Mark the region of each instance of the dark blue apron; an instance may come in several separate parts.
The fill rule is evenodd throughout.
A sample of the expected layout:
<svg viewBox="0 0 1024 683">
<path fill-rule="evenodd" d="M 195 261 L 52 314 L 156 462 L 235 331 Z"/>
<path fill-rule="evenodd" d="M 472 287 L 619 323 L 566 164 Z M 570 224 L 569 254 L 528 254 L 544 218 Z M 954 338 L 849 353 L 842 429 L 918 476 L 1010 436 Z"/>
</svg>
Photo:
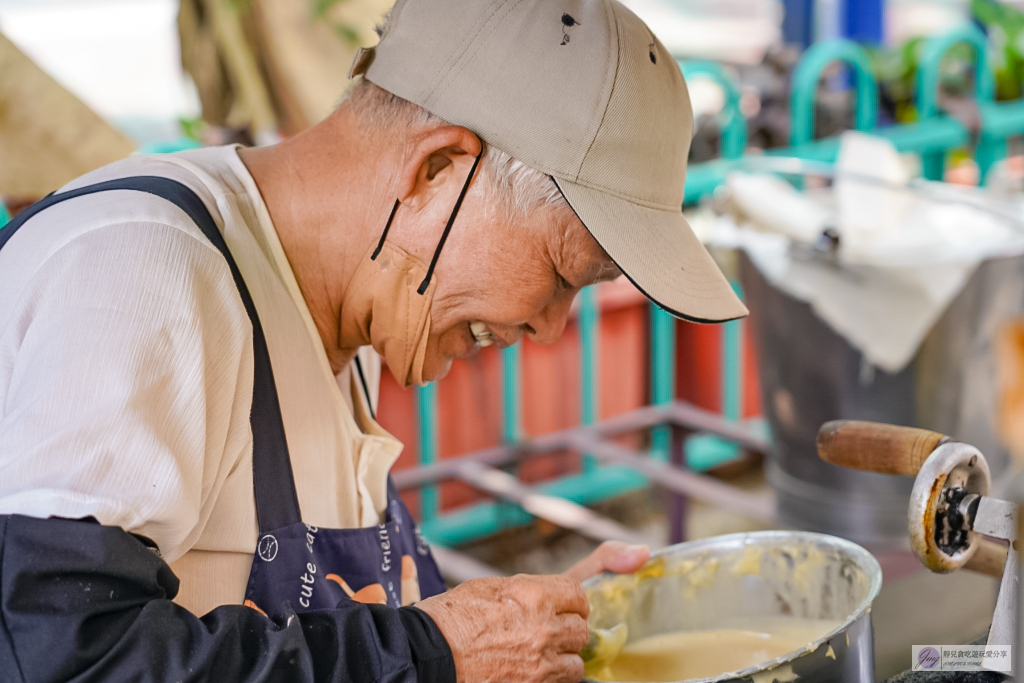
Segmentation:
<svg viewBox="0 0 1024 683">
<path fill-rule="evenodd" d="M 108 181 L 49 196 L 26 209 L 0 231 L 0 249 L 29 218 L 50 206 L 75 197 L 110 190 L 136 190 L 162 197 L 182 209 L 226 259 L 253 328 L 254 382 L 251 422 L 253 437 L 253 479 L 259 534 L 245 596 L 245 604 L 264 613 L 274 611 L 287 600 L 296 611 L 331 608 L 348 599 L 397 607 L 443 592 L 446 587 L 429 549 L 389 479 L 388 500 L 382 523 L 375 527 L 351 529 L 325 529 L 303 523 L 298 502 L 274 378 L 260 320 L 246 286 L 220 231 L 200 198 L 184 184 L 163 177 L 141 176 Z M 366 396 L 367 406 L 372 406 L 362 370 L 357 361 L 356 368 Z"/>
</svg>

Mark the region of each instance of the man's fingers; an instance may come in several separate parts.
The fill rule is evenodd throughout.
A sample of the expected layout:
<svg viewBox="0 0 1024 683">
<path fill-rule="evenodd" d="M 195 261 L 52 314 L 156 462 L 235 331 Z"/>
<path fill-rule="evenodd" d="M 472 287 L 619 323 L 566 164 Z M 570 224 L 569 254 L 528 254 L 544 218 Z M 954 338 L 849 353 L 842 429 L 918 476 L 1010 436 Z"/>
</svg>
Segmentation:
<svg viewBox="0 0 1024 683">
<path fill-rule="evenodd" d="M 587 643 L 589 637 L 586 620 L 574 613 L 563 613 L 552 616 L 552 634 L 550 640 L 550 646 L 558 653 L 579 653 Z"/>
<path fill-rule="evenodd" d="M 555 614 L 564 613 L 575 613 L 585 618 L 589 616 L 589 604 L 585 593 L 579 581 L 564 575 L 543 576 L 548 599 L 548 604 L 552 607 Z"/>
<path fill-rule="evenodd" d="M 581 582 L 604 571 L 608 570 L 623 574 L 636 572 L 646 563 L 649 557 L 649 548 L 645 545 L 632 545 L 619 541 L 606 541 L 585 558 L 571 567 L 564 575 Z"/>
<path fill-rule="evenodd" d="M 579 683 L 584 678 L 584 668 L 582 658 L 577 654 L 563 654 L 558 656 L 556 663 L 556 675 L 550 679 L 554 683 Z"/>
</svg>

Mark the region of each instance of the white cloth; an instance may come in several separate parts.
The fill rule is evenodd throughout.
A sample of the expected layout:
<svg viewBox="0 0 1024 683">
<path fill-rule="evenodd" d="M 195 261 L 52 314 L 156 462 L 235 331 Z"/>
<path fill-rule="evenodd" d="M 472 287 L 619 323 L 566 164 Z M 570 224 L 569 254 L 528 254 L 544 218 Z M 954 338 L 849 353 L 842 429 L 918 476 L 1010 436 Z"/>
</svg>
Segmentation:
<svg viewBox="0 0 1024 683">
<path fill-rule="evenodd" d="M 1024 211 L 1019 207 L 1001 207 L 977 188 L 956 188 L 940 183 L 911 184 L 901 158 L 889 141 L 858 133 L 843 135 L 834 190 L 799 192 L 788 183 L 774 176 L 733 173 L 727 181 L 734 204 L 745 219 L 739 226 L 728 216 L 709 220 L 699 215 L 695 223 L 714 223 L 700 228 L 710 245 L 743 248 L 768 280 L 787 293 L 810 304 L 816 314 L 863 354 L 868 362 L 889 372 L 898 372 L 909 364 L 926 336 L 984 259 L 1024 254 Z M 829 224 L 838 228 L 841 237 L 837 264 L 813 258 L 811 246 Z"/>
<path fill-rule="evenodd" d="M 153 539 L 182 580 L 182 602 L 198 613 L 222 603 L 241 603 L 257 532 L 252 480 L 250 410 L 252 391 L 252 329 L 224 259 L 180 209 L 157 197 L 133 191 L 112 191 L 76 198 L 45 210 L 17 233 L 0 252 L 0 504 L 0 513 L 97 519 Z M 375 525 L 385 506 L 387 474 L 402 446 L 370 418 L 350 369 L 335 377 L 256 185 L 232 147 L 128 158 L 76 180 L 69 188 L 131 175 L 160 175 L 183 182 L 200 196 L 223 233 L 253 298 L 267 339 L 304 522 L 333 529 Z M 380 362 L 370 348 L 360 355 L 374 393 Z"/>
<path fill-rule="evenodd" d="M 713 244 L 743 248 L 760 271 L 772 284 L 794 297 L 809 303 L 817 315 L 863 354 L 868 363 L 892 373 L 902 370 L 913 358 L 926 335 L 965 284 L 977 266 L 977 262 L 901 268 L 883 268 L 859 265 L 848 265 L 841 269 L 816 261 L 792 257 L 789 239 L 782 235 L 762 233 L 737 227 L 728 219 L 723 219 Z"/>
</svg>

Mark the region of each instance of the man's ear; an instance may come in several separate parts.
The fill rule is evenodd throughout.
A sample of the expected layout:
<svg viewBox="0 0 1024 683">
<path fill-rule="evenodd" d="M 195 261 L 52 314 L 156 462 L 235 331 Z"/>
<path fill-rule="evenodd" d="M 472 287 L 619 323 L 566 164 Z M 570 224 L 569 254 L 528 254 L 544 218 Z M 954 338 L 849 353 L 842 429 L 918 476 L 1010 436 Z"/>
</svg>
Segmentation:
<svg viewBox="0 0 1024 683">
<path fill-rule="evenodd" d="M 482 150 L 482 144 L 478 137 L 468 129 L 460 126 L 442 126 L 423 133 L 416 137 L 402 170 L 399 187 L 399 200 L 414 210 L 422 208 L 439 192 L 455 183 L 460 190 L 468 174 L 473 162 Z"/>
</svg>

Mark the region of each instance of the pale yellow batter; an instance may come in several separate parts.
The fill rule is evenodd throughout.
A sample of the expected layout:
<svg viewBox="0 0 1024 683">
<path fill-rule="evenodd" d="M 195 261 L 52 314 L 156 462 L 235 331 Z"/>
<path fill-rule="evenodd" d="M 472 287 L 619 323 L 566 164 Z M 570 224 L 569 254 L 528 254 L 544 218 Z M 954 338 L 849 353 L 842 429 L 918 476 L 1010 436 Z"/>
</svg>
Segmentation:
<svg viewBox="0 0 1024 683">
<path fill-rule="evenodd" d="M 675 632 L 641 639 L 627 645 L 618 656 L 603 670 L 592 676 L 598 680 L 645 683 L 666 682 L 709 677 L 750 667 L 802 648 L 841 625 L 839 621 L 772 617 L 747 619 L 719 630 Z"/>
</svg>

